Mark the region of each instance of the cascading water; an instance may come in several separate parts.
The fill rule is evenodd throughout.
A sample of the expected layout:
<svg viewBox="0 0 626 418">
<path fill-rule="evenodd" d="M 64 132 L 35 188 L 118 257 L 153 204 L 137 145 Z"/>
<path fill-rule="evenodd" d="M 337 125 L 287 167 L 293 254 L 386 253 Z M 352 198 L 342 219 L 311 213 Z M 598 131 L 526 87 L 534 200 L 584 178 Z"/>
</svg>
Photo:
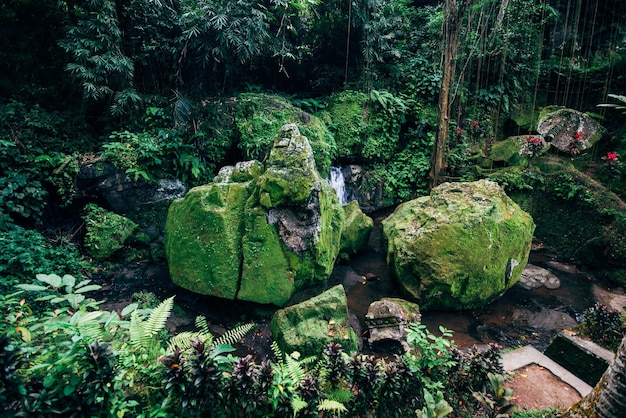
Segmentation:
<svg viewBox="0 0 626 418">
<path fill-rule="evenodd" d="M 340 168 L 336 167 L 331 167 L 330 174 L 330 179 L 328 180 L 330 184 L 335 190 L 337 194 L 340 204 L 344 205 L 348 203 L 348 200 L 345 187 L 345 183 L 343 174 Z"/>
</svg>

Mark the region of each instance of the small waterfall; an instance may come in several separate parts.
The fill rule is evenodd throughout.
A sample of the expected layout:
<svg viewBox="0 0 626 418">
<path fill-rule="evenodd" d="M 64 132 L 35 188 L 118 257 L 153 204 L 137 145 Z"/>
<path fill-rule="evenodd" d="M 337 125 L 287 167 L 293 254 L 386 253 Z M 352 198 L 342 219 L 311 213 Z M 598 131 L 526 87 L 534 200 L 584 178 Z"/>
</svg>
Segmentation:
<svg viewBox="0 0 626 418">
<path fill-rule="evenodd" d="M 344 177 L 342 172 L 340 168 L 336 167 L 331 167 L 329 183 L 335 190 L 337 194 L 340 204 L 344 205 L 348 203 L 345 187 Z"/>
</svg>

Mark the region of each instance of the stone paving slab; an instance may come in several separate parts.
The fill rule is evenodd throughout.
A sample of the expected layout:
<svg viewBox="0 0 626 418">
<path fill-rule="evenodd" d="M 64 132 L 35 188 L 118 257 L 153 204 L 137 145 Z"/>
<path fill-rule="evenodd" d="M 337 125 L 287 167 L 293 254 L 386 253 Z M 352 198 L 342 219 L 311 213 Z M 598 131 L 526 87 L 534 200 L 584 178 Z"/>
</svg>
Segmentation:
<svg viewBox="0 0 626 418">
<path fill-rule="evenodd" d="M 547 369 L 557 377 L 574 388 L 582 397 L 586 396 L 592 389 L 592 387 L 558 364 L 530 345 L 508 352 L 502 354 L 501 363 L 505 371 L 513 371 L 531 364 L 536 364 Z"/>
</svg>

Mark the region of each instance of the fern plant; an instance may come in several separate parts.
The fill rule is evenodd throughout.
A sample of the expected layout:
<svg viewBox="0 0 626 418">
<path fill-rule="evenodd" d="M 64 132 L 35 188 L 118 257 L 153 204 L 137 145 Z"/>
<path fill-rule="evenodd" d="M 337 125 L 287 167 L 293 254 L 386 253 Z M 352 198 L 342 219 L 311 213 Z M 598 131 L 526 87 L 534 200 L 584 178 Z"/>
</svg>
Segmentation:
<svg viewBox="0 0 626 418">
<path fill-rule="evenodd" d="M 181 351 L 185 351 L 190 348 L 193 341 L 199 340 L 208 347 L 220 345 L 224 344 L 233 345 L 256 327 L 256 323 L 248 323 L 239 325 L 216 338 L 211 333 L 208 322 L 205 316 L 198 316 L 195 320 L 195 324 L 199 331 L 185 331 L 178 334 L 171 338 L 168 344 L 168 351 L 173 352 L 177 346 Z"/>
<path fill-rule="evenodd" d="M 161 303 L 149 313 L 148 317 L 144 319 L 139 310 L 135 310 L 131 313 L 131 317 L 129 327 L 130 344 L 137 349 L 143 350 L 147 352 L 156 353 L 155 348 L 160 348 L 156 340 L 157 334 L 164 328 L 173 308 L 174 296 L 173 296 L 161 302 Z"/>
</svg>

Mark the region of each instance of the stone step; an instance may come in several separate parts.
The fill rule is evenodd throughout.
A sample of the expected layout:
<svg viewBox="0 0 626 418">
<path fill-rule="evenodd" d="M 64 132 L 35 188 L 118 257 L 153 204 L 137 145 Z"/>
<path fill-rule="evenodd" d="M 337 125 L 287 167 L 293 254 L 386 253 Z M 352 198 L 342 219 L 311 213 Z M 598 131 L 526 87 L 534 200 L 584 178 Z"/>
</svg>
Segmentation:
<svg viewBox="0 0 626 418">
<path fill-rule="evenodd" d="M 582 397 L 586 396 L 592 389 L 592 387 L 557 363 L 533 347 L 531 346 L 525 346 L 518 349 L 508 352 L 502 354 L 501 363 L 506 372 L 513 371 L 531 364 L 535 364 L 548 370 L 557 377 L 574 388 Z"/>
</svg>

